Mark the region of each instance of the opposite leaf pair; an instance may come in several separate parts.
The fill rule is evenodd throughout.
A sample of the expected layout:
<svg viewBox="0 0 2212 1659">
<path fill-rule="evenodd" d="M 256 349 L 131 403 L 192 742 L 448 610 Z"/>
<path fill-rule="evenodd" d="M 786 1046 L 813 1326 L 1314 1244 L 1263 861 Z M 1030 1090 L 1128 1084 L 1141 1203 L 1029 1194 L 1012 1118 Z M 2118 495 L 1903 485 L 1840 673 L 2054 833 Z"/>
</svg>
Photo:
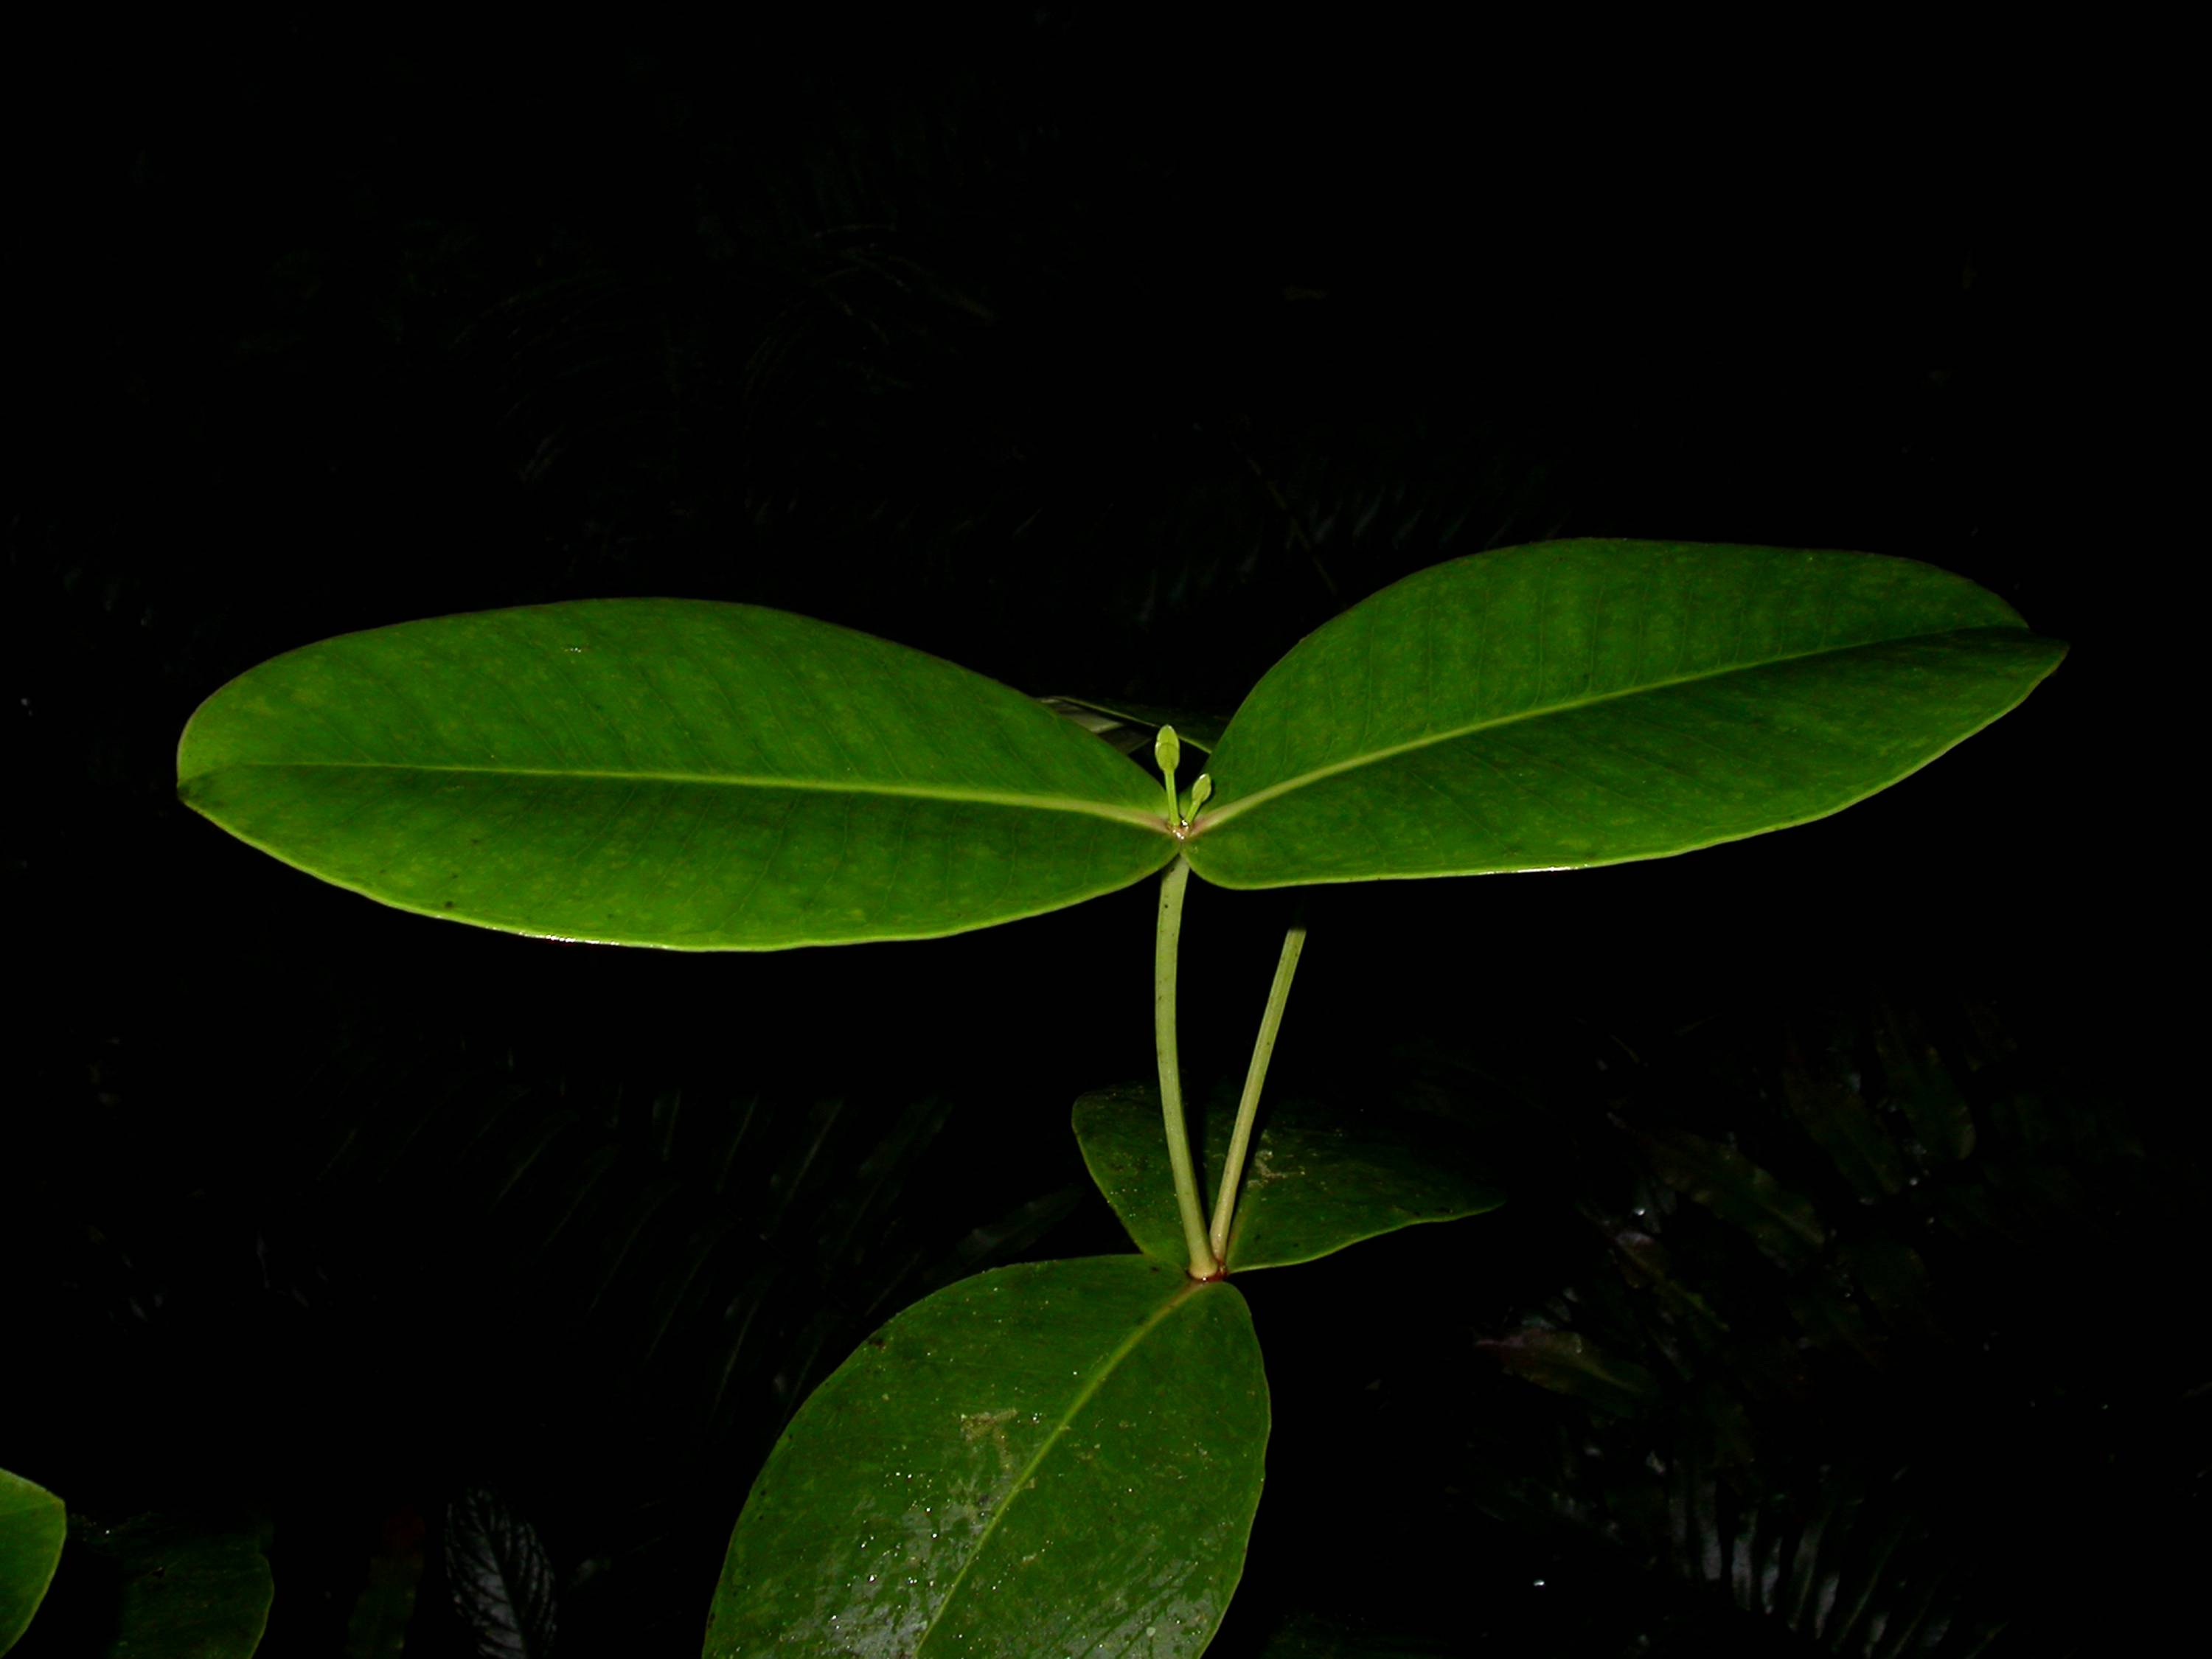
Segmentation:
<svg viewBox="0 0 2212 1659">
<path fill-rule="evenodd" d="M 1365 1143 L 1345 1120 L 1279 1121 L 1238 1175 L 1295 950 L 1287 948 L 1233 1139 L 1201 1150 L 1226 1179 L 1211 1231 L 1199 1211 L 1175 1056 L 1174 945 L 1188 875 L 1243 888 L 1587 866 L 1676 853 L 1825 816 L 1901 778 L 2016 705 L 2063 655 L 1993 595 L 1929 566 L 1852 554 L 1576 541 L 1477 556 L 1410 576 L 1310 635 L 1261 679 L 1207 758 L 1208 791 L 1167 793 L 1111 745 L 1009 689 L 921 653 L 775 611 L 665 599 L 590 602 L 447 618 L 325 641 L 241 675 L 194 715 L 179 753 L 184 799 L 239 836 L 313 874 L 405 908 L 528 933 L 690 949 L 753 949 L 950 934 L 1073 904 L 1164 871 L 1156 987 L 1161 1087 L 1086 1096 L 1075 1121 L 1091 1170 L 1144 1255 L 1006 1267 L 941 1291 L 886 1325 L 808 1400 L 766 1464 L 732 1540 L 707 1651 L 1196 1654 L 1211 1639 L 1242 1569 L 1268 1431 L 1265 1374 L 1242 1296 L 1218 1274 L 1306 1260 L 1395 1227 L 1480 1212 L 1497 1200 L 1450 1162 Z"/>
<path fill-rule="evenodd" d="M 1144 1255 L 1040 1262 L 995 1270 L 940 1291 L 890 1322 L 806 1401 L 763 1468 L 734 1532 L 708 1626 L 710 1656 L 762 1651 L 1196 1654 L 1212 1636 L 1238 1581 L 1261 1487 L 1269 1420 L 1267 1377 L 1245 1300 L 1233 1285 L 1188 1277 L 1153 1088 L 1135 1086 L 1088 1094 L 1075 1105 L 1074 1127 L 1092 1175 Z M 1500 1201 L 1444 1147 L 1416 1144 L 1403 1124 L 1387 1128 L 1299 1103 L 1277 1110 L 1255 1151 L 1230 1259 L 1240 1273 L 1307 1261 L 1398 1227 L 1479 1213 Z M 1210 1114 L 1205 1167 L 1218 1170 L 1227 1146 L 1228 1112 Z"/>
<path fill-rule="evenodd" d="M 2004 602 L 1960 578 L 1913 562 L 1841 553 L 1583 540 L 1480 554 L 1412 575 L 1300 642 L 1246 698 L 1206 766 L 1214 793 L 1179 841 L 1152 780 L 1109 745 L 1010 689 L 929 656 L 813 620 L 753 607 L 682 600 L 599 600 L 453 617 L 339 637 L 280 656 L 231 682 L 194 714 L 179 751 L 183 799 L 241 838 L 327 880 L 408 909 L 532 934 L 689 949 L 751 949 L 942 935 L 1042 913 L 1131 884 L 1183 854 L 1205 880 L 1237 888 L 1588 866 L 1676 853 L 1824 816 L 1893 783 L 2014 706 L 2058 662 L 2063 646 L 2030 634 Z"/>
</svg>

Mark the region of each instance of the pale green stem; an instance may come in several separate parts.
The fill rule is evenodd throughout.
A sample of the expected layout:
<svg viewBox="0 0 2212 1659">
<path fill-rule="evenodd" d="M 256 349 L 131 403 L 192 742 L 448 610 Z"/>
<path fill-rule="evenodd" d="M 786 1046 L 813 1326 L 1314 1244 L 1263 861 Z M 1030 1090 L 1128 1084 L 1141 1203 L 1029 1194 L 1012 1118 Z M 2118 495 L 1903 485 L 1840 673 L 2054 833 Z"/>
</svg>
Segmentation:
<svg viewBox="0 0 2212 1659">
<path fill-rule="evenodd" d="M 1189 1273 L 1194 1279 L 1208 1279 L 1219 1273 L 1219 1263 L 1209 1246 L 1190 1151 L 1181 1088 L 1176 1014 L 1177 956 L 1183 900 L 1191 869 L 1187 860 L 1179 854 L 1162 877 L 1156 943 L 1155 978 L 1155 1033 L 1162 1108 L 1168 1153 L 1189 1257 Z"/>
<path fill-rule="evenodd" d="M 1302 915 L 1286 933 L 1249 1066 L 1220 1182 L 1209 1241 L 1212 1255 L 1225 1265 L 1236 1200 L 1261 1096 L 1307 931 Z"/>
</svg>

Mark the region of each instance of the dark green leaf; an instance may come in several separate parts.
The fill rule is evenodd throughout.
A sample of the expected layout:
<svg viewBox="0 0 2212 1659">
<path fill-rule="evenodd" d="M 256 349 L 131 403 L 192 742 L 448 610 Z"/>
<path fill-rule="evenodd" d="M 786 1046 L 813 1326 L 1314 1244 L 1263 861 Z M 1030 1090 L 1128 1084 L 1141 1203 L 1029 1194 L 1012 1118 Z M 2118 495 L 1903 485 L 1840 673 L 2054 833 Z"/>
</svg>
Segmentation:
<svg viewBox="0 0 2212 1659">
<path fill-rule="evenodd" d="M 1369 1238 L 1419 1224 L 1461 1218 L 1498 1207 L 1504 1196 L 1475 1177 L 1463 1149 L 1411 1116 L 1390 1119 L 1355 1109 L 1291 1099 L 1268 1106 L 1253 1140 L 1231 1233 L 1228 1267 L 1243 1272 L 1310 1261 Z M 1175 1203 L 1156 1085 L 1130 1085 L 1087 1093 L 1073 1107 L 1073 1127 L 1093 1178 L 1139 1249 L 1161 1261 L 1180 1265 L 1188 1260 Z M 1233 1102 L 1217 1098 L 1206 1109 L 1200 1146 L 1194 1149 L 1206 1193 L 1224 1165 L 1233 1122 Z"/>
<path fill-rule="evenodd" d="M 4 1653 L 24 1632 L 45 1596 L 63 1549 L 66 1531 L 66 1510 L 61 1500 L 38 1485 L 0 1469 L 0 1653 Z"/>
<path fill-rule="evenodd" d="M 78 1523 L 77 1542 L 111 1562 L 121 1577 L 121 1601 L 113 1642 L 105 1650 L 106 1659 L 249 1659 L 259 1645 L 273 1601 L 274 1584 L 262 1534 L 256 1531 L 207 1528 L 195 1524 L 149 1516 L 107 1528 Z"/>
<path fill-rule="evenodd" d="M 1975 1143 L 1975 1128 L 1969 1107 L 1928 1035 L 1892 1007 L 1874 1024 L 1873 1041 L 1882 1067 L 1889 1099 L 1900 1108 L 1916 1138 L 1935 1160 L 1951 1163 L 1968 1157 Z"/>
<path fill-rule="evenodd" d="M 1793 1035 L 1782 1074 L 1782 1096 L 1793 1113 L 1863 1200 L 1874 1202 L 1905 1191 L 1907 1174 L 1900 1151 L 1844 1076 L 1807 1064 L 1802 1042 Z"/>
<path fill-rule="evenodd" d="M 1548 1389 L 1578 1398 L 1610 1415 L 1626 1417 L 1639 1413 L 1658 1396 L 1658 1382 L 1649 1369 L 1633 1361 L 1606 1353 L 1577 1333 L 1531 1327 L 1480 1345 L 1510 1371 Z"/>
<path fill-rule="evenodd" d="M 193 715 L 179 750 L 179 791 L 187 803 L 247 842 L 319 878 L 405 909 L 525 933 L 688 949 L 755 949 L 947 934 L 1057 908 L 1139 881 L 1173 856 L 1156 783 L 1105 745 L 1021 694 L 935 658 L 825 623 L 757 607 L 674 600 L 608 600 L 473 613 L 344 635 L 273 659 L 224 686 Z"/>
<path fill-rule="evenodd" d="M 1703 1294 L 1680 1277 L 1663 1247 L 1652 1236 L 1630 1228 L 1615 1231 L 1612 1241 L 1623 1279 L 1629 1285 L 1650 1291 L 1670 1318 L 1700 1337 L 1725 1334 L 1729 1326 Z"/>
<path fill-rule="evenodd" d="M 706 1655 L 892 1656 L 1196 1655 L 1208 1644 L 1238 1579 L 1260 1489 L 1269 1416 L 1265 1376 L 1244 1302 L 1227 1283 L 1205 1284 L 1134 1255 L 1019 1265 L 967 1279 L 917 1304 L 873 1335 L 808 1399 L 771 1455 L 736 1526 L 710 1620 Z"/>
<path fill-rule="evenodd" d="M 2004 601 L 1957 576 L 1911 561 L 1847 553 L 1586 539 L 1478 554 L 1415 574 L 1365 601 L 1308 637 L 1273 668 L 1237 712 L 1209 763 L 1217 792 L 1185 849 L 1198 873 L 1224 886 L 1243 887 L 1593 866 L 1675 854 L 1824 817 L 1896 782 L 2012 708 L 2057 665 L 2065 647 L 2030 634 Z"/>
<path fill-rule="evenodd" d="M 1655 1172 L 1664 1182 L 1723 1219 L 1746 1230 L 1769 1256 L 1785 1267 L 1801 1266 L 1818 1255 L 1826 1237 L 1814 1206 L 1804 1198 L 1783 1188 L 1776 1179 L 1739 1151 L 1679 1129 L 1638 1133 Z"/>
</svg>

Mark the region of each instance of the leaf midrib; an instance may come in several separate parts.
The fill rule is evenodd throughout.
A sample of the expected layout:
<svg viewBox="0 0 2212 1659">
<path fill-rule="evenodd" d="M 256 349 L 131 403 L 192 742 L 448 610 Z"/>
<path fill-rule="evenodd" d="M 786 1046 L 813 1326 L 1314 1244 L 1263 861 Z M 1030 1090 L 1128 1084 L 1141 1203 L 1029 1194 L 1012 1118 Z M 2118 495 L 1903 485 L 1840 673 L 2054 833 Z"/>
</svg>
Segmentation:
<svg viewBox="0 0 2212 1659">
<path fill-rule="evenodd" d="M 1017 792 L 936 787 L 881 781 L 848 782 L 836 780 L 746 775 L 699 774 L 589 768 L 544 768 L 356 761 L 237 761 L 195 775 L 188 783 L 236 771 L 353 770 L 634 783 L 653 782 L 715 787 L 772 789 L 924 799 L 1093 816 L 1170 834 L 1165 817 L 1155 811 L 1058 795 L 1026 794 Z"/>
<path fill-rule="evenodd" d="M 1018 1497 L 1100 1389 L 1136 1348 L 1170 1316 L 1182 1309 L 1202 1285 L 1187 1278 L 1158 1310 L 1130 1333 L 1091 1375 L 1056 1420 L 1052 1430 L 1007 1489 L 1009 1496 L 996 1507 L 964 1564 L 955 1575 L 938 1607 L 914 1644 L 916 1655 L 924 1651 L 939 1623 L 952 1605 L 966 1577 L 983 1555 L 1006 1516 L 1017 1506 Z"/>
<path fill-rule="evenodd" d="M 2027 629 L 1987 626 L 1863 641 L 1845 647 L 1826 647 L 1729 665 L 1712 670 L 1644 682 L 1616 690 L 1583 696 L 1480 720 L 1313 769 L 1209 811 L 1190 827 L 1186 839 L 1195 840 L 1208 830 L 1275 798 L 1336 775 L 1409 753 L 1522 722 L 1572 712 L 1637 696 L 1820 657 L 1846 655 L 1856 651 L 1951 639 L 1972 633 L 2028 633 Z"/>
</svg>

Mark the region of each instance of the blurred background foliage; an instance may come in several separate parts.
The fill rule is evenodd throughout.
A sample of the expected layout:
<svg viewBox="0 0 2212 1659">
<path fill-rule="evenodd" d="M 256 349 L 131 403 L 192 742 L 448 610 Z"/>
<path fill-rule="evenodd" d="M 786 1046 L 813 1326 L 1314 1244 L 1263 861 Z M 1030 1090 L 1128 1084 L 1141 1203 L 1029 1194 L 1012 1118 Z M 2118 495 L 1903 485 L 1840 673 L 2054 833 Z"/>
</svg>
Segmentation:
<svg viewBox="0 0 2212 1659">
<path fill-rule="evenodd" d="M 1322 892 L 1277 1078 L 1393 1097 L 1469 1135 L 1512 1196 L 1508 1210 L 1251 1283 L 1277 1395 L 1268 1497 L 1222 1653 L 1925 1654 L 2101 1652 L 2174 1607 L 2203 1529 L 2208 1399 L 2189 1225 L 2204 1192 L 2199 1086 L 2166 1075 L 2191 1028 L 2141 934 L 2172 906 L 2148 753 L 2158 654 L 2136 485 L 2154 450 L 2117 367 L 2156 296 L 2159 233 L 2085 109 L 2040 103 L 1926 42 L 1784 42 L 1750 79 L 1606 64 L 1493 23 L 1449 39 L 1228 24 L 1162 39 L 1115 13 L 1047 7 L 877 27 L 840 15 L 709 36 L 447 25 L 421 40 L 325 24 L 161 24 L 124 46 L 55 27 L 24 105 L 7 613 L 19 806 L 6 826 L 21 960 L 10 1109 L 0 1120 L 8 1267 L 0 1458 L 85 1516 L 264 1541 L 275 1577 L 268 1654 L 694 1652 L 728 1525 L 783 1418 L 861 1334 L 919 1294 L 996 1262 L 1121 1248 L 1065 1127 L 1077 1094 L 1146 1073 L 1149 894 L 931 945 L 705 960 L 527 943 L 385 913 L 229 844 L 173 803 L 173 744 L 198 700 L 266 655 L 336 632 L 472 607 L 662 592 L 791 607 L 937 652 L 1035 693 L 1224 712 L 1298 635 L 1408 570 L 1495 545 L 1585 532 L 1852 547 L 1926 558 L 1994 587 L 2076 652 L 2019 715 L 1844 817 L 1692 858 L 1576 875 Z M 1187 935 L 1187 1064 L 1236 1071 L 1285 915 L 1274 896 L 1198 893 Z M 70 1562 L 25 1652 L 96 1651 L 115 1578 Z"/>
</svg>

